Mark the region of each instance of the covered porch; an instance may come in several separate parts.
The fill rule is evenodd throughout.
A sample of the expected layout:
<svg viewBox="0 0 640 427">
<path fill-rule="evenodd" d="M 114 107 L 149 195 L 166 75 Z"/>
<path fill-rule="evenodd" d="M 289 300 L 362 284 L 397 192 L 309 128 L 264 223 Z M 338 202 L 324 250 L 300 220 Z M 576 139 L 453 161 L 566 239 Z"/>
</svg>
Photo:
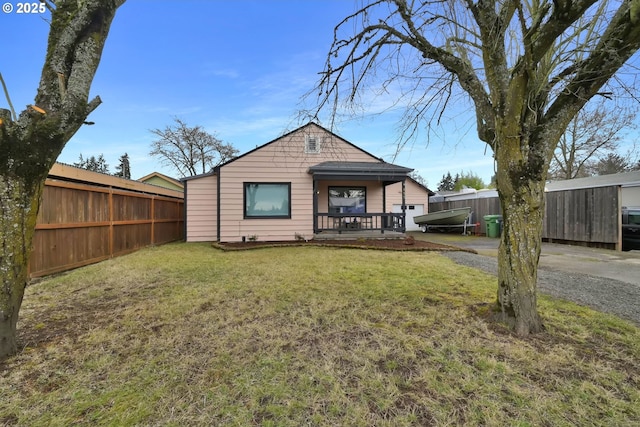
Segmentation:
<svg viewBox="0 0 640 427">
<path fill-rule="evenodd" d="M 404 234 L 406 226 L 405 180 L 412 169 L 383 162 L 349 162 L 329 161 L 310 167 L 308 171 L 313 177 L 313 221 L 314 233 L 318 239 L 327 235 L 340 235 L 358 237 L 387 234 L 392 235 Z M 385 212 L 387 185 L 402 182 L 402 213 Z"/>
</svg>

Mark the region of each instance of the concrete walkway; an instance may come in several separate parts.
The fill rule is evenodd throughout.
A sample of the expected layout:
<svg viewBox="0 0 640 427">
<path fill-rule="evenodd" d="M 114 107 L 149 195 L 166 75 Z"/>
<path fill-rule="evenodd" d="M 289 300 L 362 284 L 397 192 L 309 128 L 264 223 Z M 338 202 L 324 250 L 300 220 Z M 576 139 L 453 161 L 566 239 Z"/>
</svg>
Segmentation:
<svg viewBox="0 0 640 427">
<path fill-rule="evenodd" d="M 543 243 L 539 267 L 546 269 L 561 271 L 568 273 L 576 273 L 617 280 L 633 285 L 640 288 L 640 251 L 621 252 L 610 250 L 549 243 Z M 497 258 L 499 239 L 476 236 L 464 236 L 460 234 L 431 232 L 432 233 L 412 232 L 407 232 L 416 239 L 476 250 L 478 254 Z"/>
</svg>

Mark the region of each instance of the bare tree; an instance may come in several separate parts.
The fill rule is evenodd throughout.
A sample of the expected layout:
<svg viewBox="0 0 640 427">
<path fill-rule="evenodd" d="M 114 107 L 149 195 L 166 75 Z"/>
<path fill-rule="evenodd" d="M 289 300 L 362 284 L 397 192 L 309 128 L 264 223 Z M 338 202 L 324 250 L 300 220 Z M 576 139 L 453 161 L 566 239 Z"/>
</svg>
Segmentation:
<svg viewBox="0 0 640 427">
<path fill-rule="evenodd" d="M 237 156 L 238 152 L 231 144 L 226 144 L 207 132 L 199 126 L 189 127 L 182 119 L 174 118 L 175 123 L 174 127 L 168 126 L 163 130 L 156 129 L 150 131 L 159 138 L 152 143 L 152 150 L 150 154 L 161 159 L 163 163 L 175 169 L 182 177 L 193 176 L 210 172 L 214 167 Z"/>
<path fill-rule="evenodd" d="M 601 98 L 591 107 L 591 102 L 578 112 L 567 128 L 566 132 L 561 137 L 557 148 L 554 153 L 550 168 L 550 177 L 554 179 L 569 179 L 590 176 L 590 166 L 600 161 L 619 148 L 623 135 L 624 130 L 635 128 L 636 109 L 629 106 L 619 105 L 612 107 L 607 104 L 607 100 Z"/>
<path fill-rule="evenodd" d="M 428 183 L 426 179 L 417 172 L 415 171 L 414 171 L 410 173 L 409 176 L 418 183 L 425 187 L 428 187 Z"/>
<path fill-rule="evenodd" d="M 336 26 L 334 41 L 327 56 L 326 65 L 318 86 L 318 116 L 326 106 L 334 118 L 344 105 L 355 106 L 373 91 L 399 94 L 395 104 L 406 106 L 403 137 L 410 136 L 423 123 L 430 127 L 455 98 L 456 103 L 469 102 L 475 114 L 478 138 L 492 148 L 497 168 L 497 186 L 504 217 L 504 226 L 500 244 L 497 301 L 497 317 L 509 323 L 520 336 L 544 330 L 537 308 L 537 270 L 541 247 L 542 223 L 544 212 L 544 186 L 553 154 L 568 125 L 578 112 L 640 48 L 640 0 L 601 1 L 589 0 L 478 0 L 435 0 L 431 1 L 370 0 Z"/>
<path fill-rule="evenodd" d="M 51 15 L 47 51 L 36 96 L 34 102 L 17 116 L 5 109 L 0 112 L 0 238 L 0 268 L 3 283 L 0 287 L 0 359 L 17 351 L 16 325 L 28 277 L 27 269 L 41 196 L 46 177 L 66 143 L 83 124 L 88 116 L 101 102 L 99 96 L 89 101 L 89 92 L 112 21 L 118 8 L 125 0 L 59 0 L 44 2 Z"/>
</svg>

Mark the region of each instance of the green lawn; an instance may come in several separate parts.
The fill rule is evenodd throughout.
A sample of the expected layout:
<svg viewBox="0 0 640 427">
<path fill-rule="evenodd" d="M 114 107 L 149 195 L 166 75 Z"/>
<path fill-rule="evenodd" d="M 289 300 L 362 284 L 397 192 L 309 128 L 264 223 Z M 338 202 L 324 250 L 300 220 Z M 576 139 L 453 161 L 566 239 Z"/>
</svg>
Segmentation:
<svg viewBox="0 0 640 427">
<path fill-rule="evenodd" d="M 45 280 L 28 287 L 20 324 L 23 351 L 0 366 L 0 425 L 41 426 L 95 425 L 364 426 L 451 425 L 539 426 L 578 425 L 627 426 L 640 425 L 640 330 L 629 323 L 570 303 L 542 297 L 539 306 L 548 332 L 526 340 L 519 339 L 503 327 L 487 320 L 496 290 L 495 278 L 473 269 L 458 266 L 436 253 L 302 247 L 223 252 L 204 244 L 177 243 L 149 249 Z"/>
</svg>

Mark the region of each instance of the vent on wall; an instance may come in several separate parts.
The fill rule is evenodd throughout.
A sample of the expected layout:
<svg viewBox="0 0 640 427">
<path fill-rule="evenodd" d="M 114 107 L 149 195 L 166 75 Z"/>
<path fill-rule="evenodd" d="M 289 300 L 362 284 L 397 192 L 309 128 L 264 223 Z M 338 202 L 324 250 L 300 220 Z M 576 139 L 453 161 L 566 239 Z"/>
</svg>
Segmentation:
<svg viewBox="0 0 640 427">
<path fill-rule="evenodd" d="M 306 135 L 305 140 L 305 153 L 309 153 L 313 154 L 316 153 L 320 153 L 321 147 L 321 138 L 317 136 L 313 135 Z"/>
</svg>

